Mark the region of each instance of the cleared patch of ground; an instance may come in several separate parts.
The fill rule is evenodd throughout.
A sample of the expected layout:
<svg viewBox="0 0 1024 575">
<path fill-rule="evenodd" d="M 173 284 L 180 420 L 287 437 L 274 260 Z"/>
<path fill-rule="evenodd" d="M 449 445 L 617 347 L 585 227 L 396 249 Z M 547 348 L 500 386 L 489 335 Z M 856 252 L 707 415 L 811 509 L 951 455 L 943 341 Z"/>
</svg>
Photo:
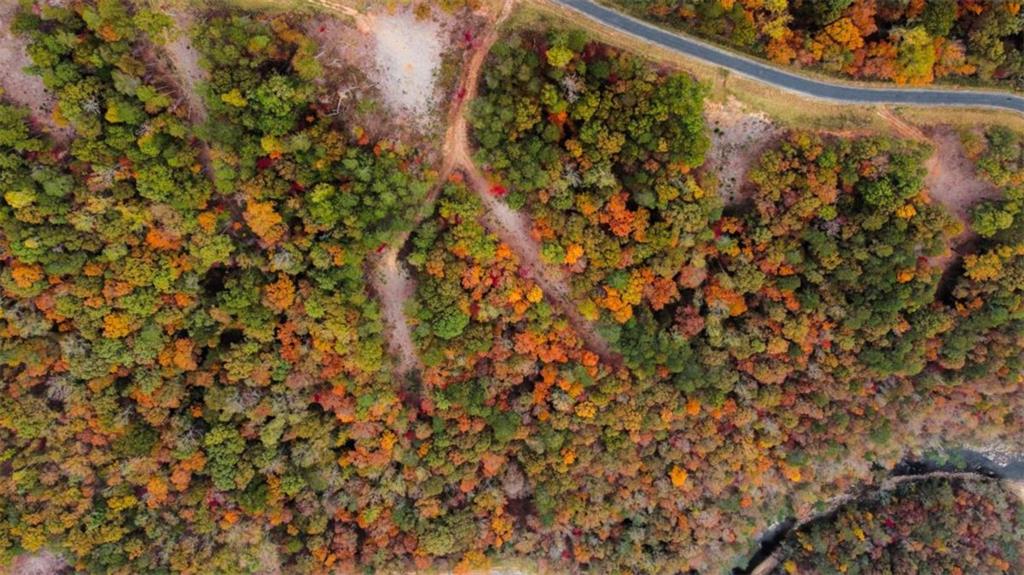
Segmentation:
<svg viewBox="0 0 1024 575">
<path fill-rule="evenodd" d="M 370 132 L 378 128 L 401 128 L 411 124 L 418 130 L 426 129 L 437 116 L 441 92 L 438 81 L 445 55 L 452 46 L 451 29 L 456 28 L 450 16 L 434 10 L 429 16 L 421 17 L 406 9 L 393 12 L 362 14 L 342 5 L 332 6 L 320 2 L 337 14 L 317 17 L 307 22 L 305 30 L 322 48 L 317 58 L 325 70 L 324 82 L 332 88 L 323 105 L 337 114 L 355 115 L 367 121 Z"/>
<path fill-rule="evenodd" d="M 705 104 L 704 115 L 712 145 L 708 151 L 705 169 L 716 176 L 720 196 L 727 205 L 740 204 L 748 198 L 744 196 L 744 185 L 748 172 L 763 152 L 785 131 L 773 122 L 769 116 L 762 112 L 750 112 L 739 100 L 730 96 L 724 104 L 708 100 Z"/>
<path fill-rule="evenodd" d="M 440 23 L 433 19 L 420 19 L 408 11 L 401 11 L 391 15 L 377 15 L 369 18 L 369 27 L 374 37 L 376 76 L 384 98 L 390 108 L 421 122 L 427 120 L 436 103 L 435 80 L 441 64 L 446 35 Z"/>
<path fill-rule="evenodd" d="M 966 155 L 957 131 L 949 126 L 940 126 L 928 129 L 929 140 L 933 145 L 936 152 L 925 162 L 928 172 L 925 183 L 931 197 L 946 207 L 962 223 L 963 231 L 951 240 L 948 252 L 932 260 L 933 264 L 953 271 L 962 257 L 971 251 L 977 235 L 970 230 L 970 208 L 981 200 L 998 198 L 1002 194 L 995 186 L 978 175 L 974 164 Z"/>
<path fill-rule="evenodd" d="M 322 87 L 319 104 L 331 115 L 343 117 L 366 125 L 371 135 L 378 135 L 375 127 L 388 125 L 386 116 L 376 113 L 379 95 L 360 66 L 371 58 L 371 37 L 350 21 L 339 17 L 324 15 L 307 20 L 304 24 L 304 30 L 321 48 L 316 58 L 325 72 L 317 81 Z M 355 21 L 362 22 L 361 16 Z"/>
<path fill-rule="evenodd" d="M 966 155 L 957 131 L 949 126 L 941 126 L 928 129 L 927 135 L 937 152 L 927 161 L 928 173 L 926 184 L 932 197 L 940 202 L 965 223 L 969 221 L 969 208 L 981 200 L 1000 198 L 1000 191 L 994 185 L 980 177 L 977 173 L 975 165 Z"/>
<path fill-rule="evenodd" d="M 970 229 L 970 208 L 981 200 L 999 198 L 1002 192 L 978 174 L 974 163 L 968 158 L 961 142 L 960 135 L 954 127 L 947 125 L 933 125 L 923 129 L 886 108 L 876 111 L 900 137 L 930 143 L 935 151 L 925 162 L 926 173 L 925 184 L 929 197 L 940 203 L 962 223 L 962 232 L 950 241 L 949 248 L 945 254 L 929 259 L 932 265 L 947 269 L 943 283 L 953 278 L 957 263 L 962 256 L 968 252 L 977 236 Z"/>
<path fill-rule="evenodd" d="M 44 550 L 33 554 L 24 554 L 17 556 L 7 568 L 9 575 L 53 575 L 62 572 L 67 566 L 64 560 L 59 556 L 49 551 Z"/>
<path fill-rule="evenodd" d="M 49 133 L 57 142 L 68 142 L 73 134 L 71 127 L 57 125 L 52 113 L 56 104 L 56 98 L 46 90 L 40 78 L 27 73 L 23 70 L 32 64 L 26 50 L 26 38 L 15 35 L 10 29 L 19 4 L 12 0 L 1 0 L 0 5 L 0 88 L 3 92 L 2 98 L 30 109 L 32 120 L 36 127 Z"/>
</svg>

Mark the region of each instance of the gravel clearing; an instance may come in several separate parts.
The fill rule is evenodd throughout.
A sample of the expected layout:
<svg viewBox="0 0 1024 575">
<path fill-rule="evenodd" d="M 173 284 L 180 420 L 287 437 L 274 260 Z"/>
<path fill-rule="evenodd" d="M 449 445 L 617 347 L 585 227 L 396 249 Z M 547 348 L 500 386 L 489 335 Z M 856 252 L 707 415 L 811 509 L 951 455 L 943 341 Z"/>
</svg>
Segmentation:
<svg viewBox="0 0 1024 575">
<path fill-rule="evenodd" d="M 378 14 L 368 18 L 369 31 L 374 37 L 374 53 L 376 82 L 386 103 L 393 111 L 411 116 L 415 120 L 422 123 L 426 122 L 437 103 L 436 77 L 442 61 L 446 35 L 440 23 L 430 19 L 418 19 L 411 12 L 402 11 L 394 14 Z"/>
</svg>

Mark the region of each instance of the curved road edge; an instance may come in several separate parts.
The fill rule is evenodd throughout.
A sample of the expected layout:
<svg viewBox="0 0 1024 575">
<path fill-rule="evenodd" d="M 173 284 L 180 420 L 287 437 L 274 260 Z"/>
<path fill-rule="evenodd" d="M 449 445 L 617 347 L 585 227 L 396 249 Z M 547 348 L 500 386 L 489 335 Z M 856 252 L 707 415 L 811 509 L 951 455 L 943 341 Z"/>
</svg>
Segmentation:
<svg viewBox="0 0 1024 575">
<path fill-rule="evenodd" d="M 882 104 L 1004 109 L 1024 114 L 1024 97 L 1006 92 L 971 90 L 953 90 L 934 88 L 874 88 L 853 86 L 840 83 L 831 83 L 783 70 L 775 66 L 742 56 L 700 40 L 669 31 L 589 0 L 549 0 L 599 23 L 644 41 L 734 72 L 750 79 L 817 99 L 853 104 Z"/>
</svg>

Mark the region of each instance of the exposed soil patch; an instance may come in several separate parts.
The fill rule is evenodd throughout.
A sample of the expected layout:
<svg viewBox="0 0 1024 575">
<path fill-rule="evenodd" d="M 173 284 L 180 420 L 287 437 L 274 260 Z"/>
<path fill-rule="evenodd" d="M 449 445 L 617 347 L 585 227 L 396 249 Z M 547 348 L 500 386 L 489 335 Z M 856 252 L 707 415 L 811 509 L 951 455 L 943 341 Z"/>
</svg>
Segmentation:
<svg viewBox="0 0 1024 575">
<path fill-rule="evenodd" d="M 948 252 L 932 260 L 933 265 L 945 268 L 955 269 L 958 260 L 970 252 L 978 236 L 970 230 L 970 208 L 982 200 L 1000 198 L 1001 192 L 997 187 L 980 177 L 973 162 L 967 157 L 958 134 L 955 129 L 948 126 L 942 126 L 929 129 L 927 136 L 936 150 L 926 163 L 928 172 L 925 181 L 930 196 L 945 206 L 963 224 L 963 231 L 951 240 Z"/>
<path fill-rule="evenodd" d="M 925 184 L 931 197 L 943 204 L 946 208 L 966 225 L 969 223 L 969 208 L 981 200 L 998 198 L 1001 194 L 996 187 L 979 176 L 974 163 L 967 157 L 956 129 L 949 126 L 934 126 L 924 130 L 905 121 L 892 112 L 884 109 L 877 113 L 887 120 L 896 132 L 902 137 L 931 144 L 935 151 L 925 162 L 927 172 Z"/>
<path fill-rule="evenodd" d="M 69 567 L 62 557 L 51 552 L 46 550 L 31 554 L 22 554 L 16 557 L 8 567 L 10 575 L 55 575 L 68 572 Z"/>
<path fill-rule="evenodd" d="M 749 199 L 744 186 L 748 172 L 763 152 L 774 143 L 784 130 L 773 123 L 767 114 L 750 112 L 733 96 L 724 104 L 709 101 L 705 101 L 704 114 L 712 144 L 708 152 L 705 169 L 716 176 L 720 196 L 727 205 L 737 205 Z"/>
<path fill-rule="evenodd" d="M 428 17 L 422 18 L 405 9 L 390 13 L 361 14 L 341 5 L 329 7 L 350 17 L 351 21 L 334 17 L 317 17 L 306 23 L 306 31 L 323 47 L 318 59 L 326 72 L 326 82 L 334 88 L 325 104 L 337 113 L 357 111 L 359 116 L 369 119 L 371 133 L 377 126 L 395 128 L 410 127 L 423 131 L 435 120 L 440 98 L 438 82 L 444 56 L 452 44 L 451 29 L 456 27 L 451 16 L 436 11 Z"/>
<path fill-rule="evenodd" d="M 3 91 L 2 98 L 30 109 L 31 119 L 37 128 L 48 133 L 59 143 L 67 143 L 74 133 L 70 127 L 57 125 L 52 113 L 56 105 L 56 97 L 47 91 L 41 79 L 24 71 L 32 63 L 26 51 L 26 38 L 14 34 L 10 29 L 19 4 L 13 1 L 0 2 L 0 87 Z"/>
<path fill-rule="evenodd" d="M 368 32 L 365 17 L 356 13 L 351 20 L 332 16 L 320 16 L 306 20 L 304 30 L 321 48 L 316 58 L 325 72 L 318 82 L 324 85 L 320 103 L 334 115 L 355 119 L 364 123 L 373 136 L 379 135 L 376 126 L 389 127 L 388 115 L 379 110 L 380 93 L 363 68 L 367 62 L 372 62 L 373 40 Z"/>
</svg>

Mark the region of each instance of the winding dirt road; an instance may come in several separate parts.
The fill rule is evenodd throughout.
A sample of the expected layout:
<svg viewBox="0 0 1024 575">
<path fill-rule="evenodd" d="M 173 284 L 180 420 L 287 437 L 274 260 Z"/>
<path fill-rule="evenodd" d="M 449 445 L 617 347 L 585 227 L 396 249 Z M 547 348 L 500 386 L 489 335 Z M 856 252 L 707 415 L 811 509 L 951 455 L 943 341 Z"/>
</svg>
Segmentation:
<svg viewBox="0 0 1024 575">
<path fill-rule="evenodd" d="M 450 119 L 445 141 L 444 153 L 446 162 L 450 161 L 466 174 L 468 183 L 481 200 L 487 213 L 482 223 L 517 254 L 527 275 L 539 285 L 552 305 L 567 318 L 588 349 L 597 354 L 607 363 L 616 364 L 619 360 L 591 323 L 582 317 L 571 297 L 567 277 L 560 268 L 545 263 L 541 257 L 539 244 L 531 233 L 532 225 L 526 213 L 514 211 L 491 193 L 492 185 L 473 160 L 469 138 L 469 131 L 465 106 L 476 97 L 482 68 L 491 47 L 497 39 L 500 24 L 509 16 L 516 0 L 505 0 L 500 14 L 474 53 L 466 69 L 462 84 L 462 97 L 458 104 L 458 112 Z"/>
<path fill-rule="evenodd" d="M 540 246 L 531 233 L 532 226 L 526 214 L 511 209 L 491 193 L 492 184 L 474 162 L 470 145 L 467 106 L 476 98 L 481 71 L 492 46 L 497 39 L 500 26 L 513 10 L 516 0 L 504 0 L 500 11 L 473 51 L 460 79 L 456 97 L 449 109 L 442 153 L 443 160 L 438 175 L 438 182 L 424 200 L 424 207 L 412 228 L 431 213 L 433 204 L 451 175 L 456 171 L 464 172 L 467 181 L 485 206 L 485 215 L 480 222 L 516 253 L 526 274 L 538 284 L 552 305 L 568 319 L 588 349 L 610 364 L 615 364 L 619 359 L 597 332 L 594 325 L 583 318 L 571 298 L 567 279 L 563 271 L 542 261 L 540 254 Z M 396 371 L 401 374 L 422 365 L 417 355 L 405 311 L 406 301 L 415 294 L 415 286 L 408 271 L 398 257 L 398 253 L 408 240 L 411 232 L 404 232 L 372 264 L 371 281 L 382 309 L 389 346 L 396 358 Z"/>
</svg>

